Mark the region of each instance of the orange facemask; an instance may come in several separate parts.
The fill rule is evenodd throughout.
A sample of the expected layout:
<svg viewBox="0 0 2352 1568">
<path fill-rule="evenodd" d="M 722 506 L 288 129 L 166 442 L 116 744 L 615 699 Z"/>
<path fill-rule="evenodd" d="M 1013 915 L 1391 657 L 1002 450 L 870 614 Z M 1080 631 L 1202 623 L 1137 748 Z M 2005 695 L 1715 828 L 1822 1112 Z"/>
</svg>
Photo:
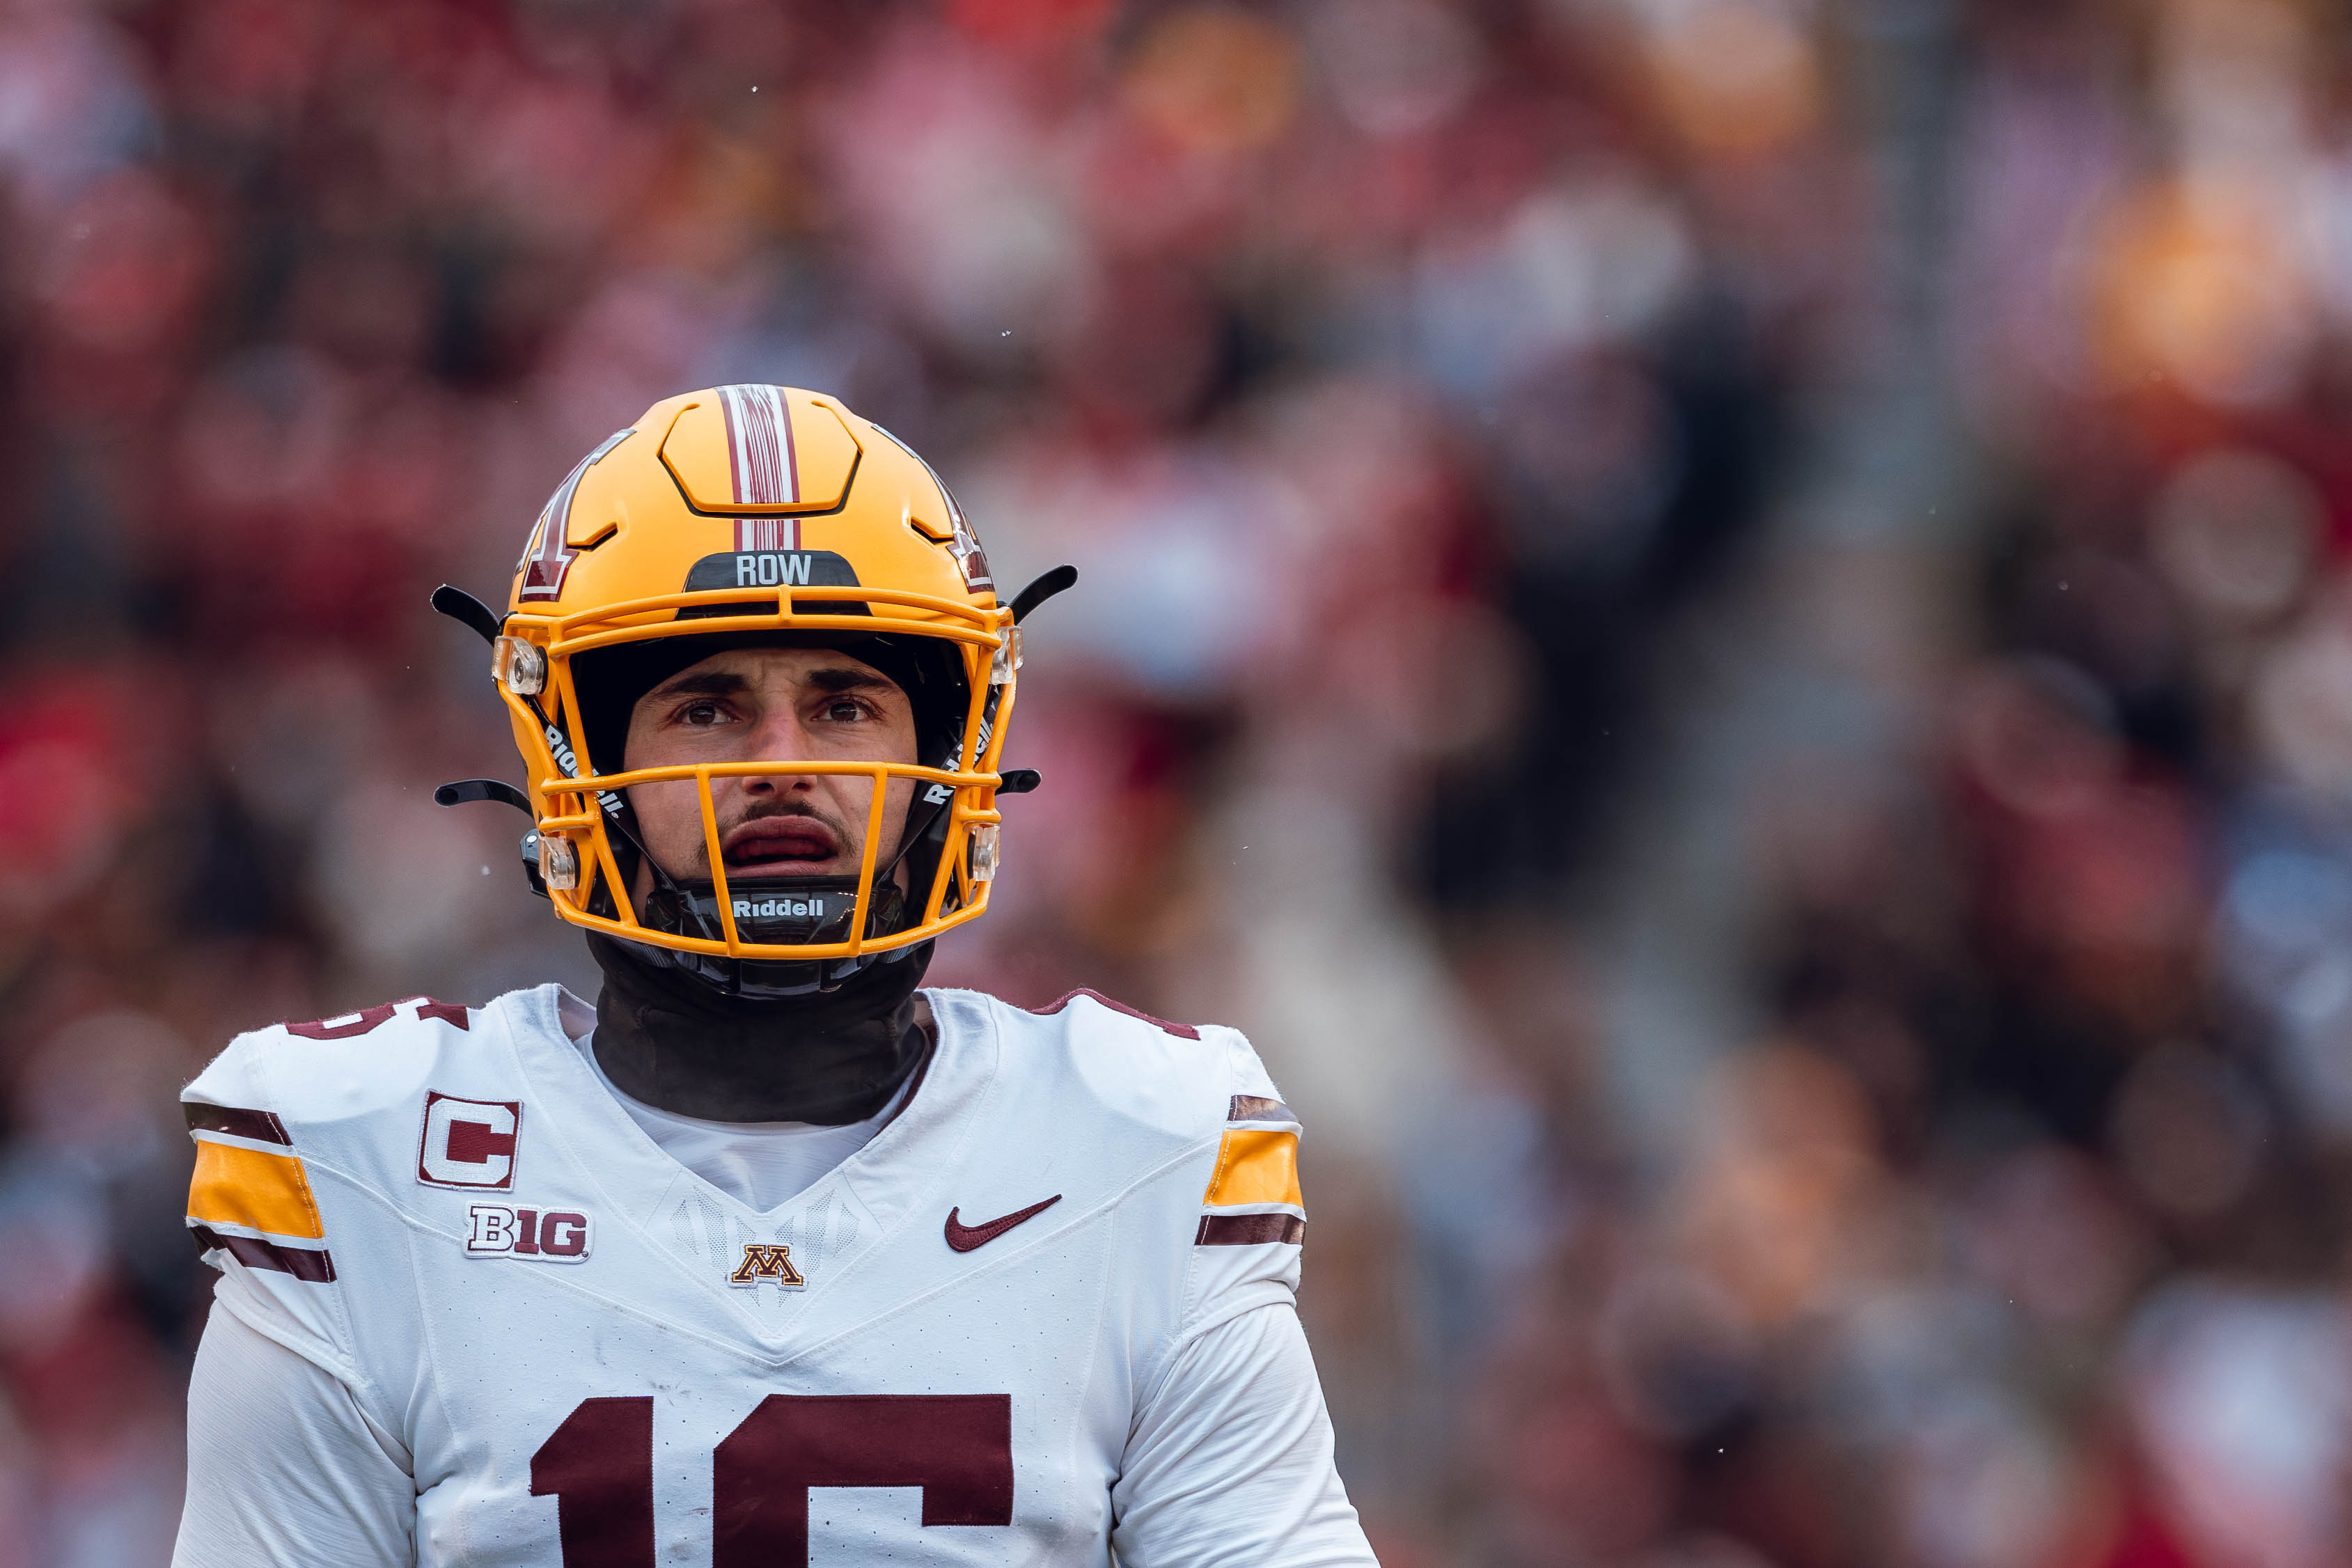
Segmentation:
<svg viewBox="0 0 2352 1568">
<path fill-rule="evenodd" d="M 1067 567 L 1039 581 L 1014 605 L 1000 605 L 984 553 L 961 510 L 929 467 L 894 437 L 823 395 L 778 386 L 737 384 L 669 397 L 588 454 L 558 488 L 530 530 L 502 622 L 469 605 L 451 610 L 494 634 L 493 673 L 530 781 L 524 797 L 488 784 L 445 786 L 442 799 L 512 798 L 534 817 L 536 876 L 562 920 L 589 931 L 667 950 L 682 967 L 740 973 L 742 964 L 818 964 L 830 976 L 924 942 L 983 913 L 997 870 L 998 795 L 1034 782 L 999 771 L 1021 663 L 1018 615 L 1076 578 Z M 580 682 L 582 655 L 672 638 L 764 639 L 802 643 L 884 638 L 941 674 L 929 696 L 943 739 L 917 763 L 778 758 L 621 771 L 621 757 L 595 753 Z M 871 779 L 864 857 L 856 876 L 805 889 L 770 879 L 729 887 L 710 780 L 727 776 L 804 777 L 857 773 Z M 683 888 L 654 866 L 655 895 L 633 900 L 631 873 L 643 858 L 623 792 L 635 784 L 692 780 L 698 791 L 713 881 Z M 877 864 L 888 786 L 903 777 L 914 789 L 897 862 Z"/>
</svg>

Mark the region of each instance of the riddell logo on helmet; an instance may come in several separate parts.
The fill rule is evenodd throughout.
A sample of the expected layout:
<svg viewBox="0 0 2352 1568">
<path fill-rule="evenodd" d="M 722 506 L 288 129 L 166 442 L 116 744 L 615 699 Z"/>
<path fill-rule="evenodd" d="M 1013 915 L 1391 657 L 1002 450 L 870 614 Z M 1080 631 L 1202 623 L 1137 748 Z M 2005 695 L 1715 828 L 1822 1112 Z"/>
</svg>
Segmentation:
<svg viewBox="0 0 2352 1568">
<path fill-rule="evenodd" d="M 795 917 L 823 919 L 826 912 L 826 901 L 822 898 L 797 900 L 787 898 L 772 898 L 757 901 L 738 899 L 734 902 L 734 912 L 737 919 L 765 917 Z"/>
<path fill-rule="evenodd" d="M 575 778 L 581 775 L 576 756 L 568 740 L 556 726 L 548 723 L 543 731 L 555 761 L 565 775 Z M 608 814 L 618 816 L 623 803 L 614 791 L 599 791 L 598 801 Z"/>
</svg>

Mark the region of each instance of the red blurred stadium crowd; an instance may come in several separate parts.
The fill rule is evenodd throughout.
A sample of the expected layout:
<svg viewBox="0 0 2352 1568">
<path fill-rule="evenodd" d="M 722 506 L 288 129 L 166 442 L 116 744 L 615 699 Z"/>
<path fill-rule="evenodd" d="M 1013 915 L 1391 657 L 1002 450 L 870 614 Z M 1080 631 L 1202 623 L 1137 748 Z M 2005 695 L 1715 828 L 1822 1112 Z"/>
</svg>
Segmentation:
<svg viewBox="0 0 2352 1568">
<path fill-rule="evenodd" d="M 1038 615 L 1011 758 L 1045 784 L 1010 804 L 997 910 L 943 946 L 932 974 L 1033 1005 L 1085 984 L 1160 1014 L 1248 1028 L 1308 1126 L 1307 1313 L 1356 1500 L 1391 1568 L 2341 1568 L 2352 1560 L 2352 1336 L 2344 1260 L 2352 1103 L 2352 23 L 2298 0 L 5 0 L 0 22 L 0 1568 L 163 1563 L 178 1510 L 180 1396 L 210 1285 L 182 1233 L 176 1089 L 236 1030 L 428 992 L 456 1001 L 595 970 L 522 885 L 510 814 L 430 804 L 440 781 L 516 769 L 477 640 L 424 608 L 441 580 L 498 601 L 538 505 L 579 454 L 663 395 L 736 380 L 821 387 L 908 438 L 948 478 L 1007 581 L 1073 561 L 1080 588 Z"/>
</svg>

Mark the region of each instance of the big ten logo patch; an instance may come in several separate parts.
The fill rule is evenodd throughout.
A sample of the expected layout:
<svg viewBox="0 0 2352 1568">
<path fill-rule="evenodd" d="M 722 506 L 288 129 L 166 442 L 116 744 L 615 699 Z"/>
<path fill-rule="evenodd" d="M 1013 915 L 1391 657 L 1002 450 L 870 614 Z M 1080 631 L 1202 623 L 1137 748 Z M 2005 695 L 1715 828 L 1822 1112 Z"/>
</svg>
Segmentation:
<svg viewBox="0 0 2352 1568">
<path fill-rule="evenodd" d="M 425 1099 L 417 1176 L 422 1184 L 445 1187 L 481 1190 L 511 1190 L 514 1182 L 521 1103 L 466 1100 L 429 1090 Z"/>
<path fill-rule="evenodd" d="M 467 1252 L 469 1257 L 513 1256 L 548 1262 L 576 1263 L 584 1260 L 590 1252 L 593 1226 L 590 1215 L 581 1212 L 514 1208 L 494 1204 L 470 1205 Z"/>
</svg>

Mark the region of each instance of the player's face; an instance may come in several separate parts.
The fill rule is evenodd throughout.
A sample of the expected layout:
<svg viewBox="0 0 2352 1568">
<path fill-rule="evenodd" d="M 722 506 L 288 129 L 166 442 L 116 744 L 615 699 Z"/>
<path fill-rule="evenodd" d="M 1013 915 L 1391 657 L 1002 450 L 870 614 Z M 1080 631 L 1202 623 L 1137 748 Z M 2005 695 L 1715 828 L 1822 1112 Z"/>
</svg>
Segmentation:
<svg viewBox="0 0 2352 1568">
<path fill-rule="evenodd" d="M 908 699 L 894 681 L 855 658 L 823 648 L 751 647 L 715 654 L 656 686 L 633 708 L 624 756 L 626 769 L 769 759 L 916 762 L 916 730 Z M 711 778 L 719 842 L 728 878 L 856 876 L 861 864 L 873 784 L 866 775 L 761 775 Z M 709 882 L 712 873 L 696 784 L 689 780 L 635 785 L 627 790 L 648 854 L 675 879 Z M 915 783 L 899 777 L 887 784 L 876 864 L 887 865 L 896 851 Z"/>
</svg>

